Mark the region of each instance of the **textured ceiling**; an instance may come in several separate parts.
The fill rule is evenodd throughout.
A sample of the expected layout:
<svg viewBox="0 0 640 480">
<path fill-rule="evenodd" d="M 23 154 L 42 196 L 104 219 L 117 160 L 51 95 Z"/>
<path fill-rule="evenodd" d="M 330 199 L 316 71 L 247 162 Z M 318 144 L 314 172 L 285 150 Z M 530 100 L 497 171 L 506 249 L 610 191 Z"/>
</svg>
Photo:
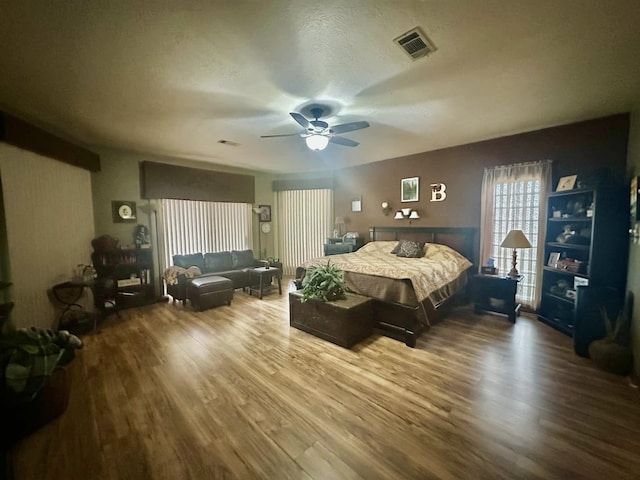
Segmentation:
<svg viewBox="0 0 640 480">
<path fill-rule="evenodd" d="M 276 172 L 295 172 L 349 166 L 637 109 L 640 102 L 640 0 L 530 0 L 425 1 L 329 0 L 209 1 L 3 0 L 0 4 L 0 108 L 85 145 L 172 156 Z M 354 148 L 330 144 L 324 152 L 310 152 L 298 136 L 263 139 L 259 136 L 301 131 L 287 112 L 302 111 L 313 102 L 329 105 L 333 114 L 322 119 L 331 124 L 367 120 L 371 127 L 343 135 L 362 144 Z M 439 48 L 433 55 L 414 62 L 393 43 L 393 38 L 419 25 Z M 223 138 L 238 145 L 217 143 Z"/>
</svg>

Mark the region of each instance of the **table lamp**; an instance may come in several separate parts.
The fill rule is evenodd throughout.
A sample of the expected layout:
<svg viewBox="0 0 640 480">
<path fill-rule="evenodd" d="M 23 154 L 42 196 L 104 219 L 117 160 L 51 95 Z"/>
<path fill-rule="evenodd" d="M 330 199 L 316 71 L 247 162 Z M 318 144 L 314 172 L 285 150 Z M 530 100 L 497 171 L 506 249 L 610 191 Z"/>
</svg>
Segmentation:
<svg viewBox="0 0 640 480">
<path fill-rule="evenodd" d="M 335 224 L 335 230 L 337 233 L 336 237 L 340 237 L 341 235 L 341 228 L 345 223 L 344 218 L 340 216 L 336 216 L 334 224 Z"/>
<path fill-rule="evenodd" d="M 532 246 L 524 234 L 521 230 L 511 230 L 507 235 L 503 241 L 500 246 L 506 248 L 513 248 L 512 263 L 512 267 L 508 275 L 510 277 L 518 277 L 519 273 L 516 268 L 517 260 L 517 248 L 532 248 Z"/>
</svg>

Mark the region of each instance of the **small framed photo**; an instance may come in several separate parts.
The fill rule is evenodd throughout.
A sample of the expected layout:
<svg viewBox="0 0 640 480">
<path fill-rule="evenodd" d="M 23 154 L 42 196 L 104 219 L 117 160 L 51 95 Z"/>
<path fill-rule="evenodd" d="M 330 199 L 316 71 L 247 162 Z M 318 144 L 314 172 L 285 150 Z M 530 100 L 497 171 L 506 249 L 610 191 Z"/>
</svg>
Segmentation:
<svg viewBox="0 0 640 480">
<path fill-rule="evenodd" d="M 351 199 L 351 211 L 354 212 L 361 212 L 362 210 L 362 198 L 360 195 L 359 197 L 355 197 Z"/>
<path fill-rule="evenodd" d="M 556 266 L 560 259 L 560 253 L 558 252 L 551 252 L 549 256 L 549 258 L 547 266 L 554 268 L 556 268 Z"/>
<path fill-rule="evenodd" d="M 576 182 L 577 176 L 578 175 L 571 175 L 569 176 L 561 177 L 558 183 L 556 190 L 557 192 L 562 191 L 572 190 L 574 187 Z"/>
<path fill-rule="evenodd" d="M 259 222 L 271 222 L 271 205 L 259 205 Z"/>
<path fill-rule="evenodd" d="M 401 180 L 401 202 L 417 202 L 419 199 L 419 177 L 412 177 L 410 178 L 406 178 Z"/>
</svg>

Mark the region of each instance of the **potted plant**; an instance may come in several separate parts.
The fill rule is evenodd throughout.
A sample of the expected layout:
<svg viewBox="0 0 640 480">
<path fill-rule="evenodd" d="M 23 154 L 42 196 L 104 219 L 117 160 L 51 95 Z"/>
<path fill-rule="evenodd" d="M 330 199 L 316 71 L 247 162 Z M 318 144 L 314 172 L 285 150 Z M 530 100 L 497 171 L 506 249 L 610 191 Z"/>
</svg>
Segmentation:
<svg viewBox="0 0 640 480">
<path fill-rule="evenodd" d="M 309 300 L 330 301 L 344 298 L 346 287 L 344 280 L 344 271 L 329 262 L 325 265 L 309 267 L 302 282 L 302 292 L 301 304 Z"/>
<path fill-rule="evenodd" d="M 630 344 L 630 327 L 631 311 L 633 303 L 633 296 L 630 291 L 626 299 L 624 308 L 619 314 L 614 324 L 609 317 L 605 308 L 601 307 L 601 314 L 606 327 L 607 334 L 603 339 L 593 341 L 590 345 L 588 349 L 590 357 L 598 367 L 616 374 L 625 375 L 631 371 L 633 364 L 633 356 Z"/>
</svg>

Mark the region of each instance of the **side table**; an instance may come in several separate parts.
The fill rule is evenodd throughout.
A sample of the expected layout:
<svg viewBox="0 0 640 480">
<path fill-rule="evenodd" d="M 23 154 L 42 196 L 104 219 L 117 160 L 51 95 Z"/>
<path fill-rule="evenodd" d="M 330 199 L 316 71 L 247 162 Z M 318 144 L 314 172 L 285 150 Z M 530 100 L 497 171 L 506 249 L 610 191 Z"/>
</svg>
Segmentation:
<svg viewBox="0 0 640 480">
<path fill-rule="evenodd" d="M 259 294 L 259 299 L 262 299 L 264 292 L 266 288 L 271 288 L 271 284 L 274 277 L 277 279 L 279 294 L 282 294 L 281 279 L 282 274 L 280 269 L 275 267 L 258 267 L 250 270 L 250 274 L 256 278 L 257 285 L 253 285 L 249 287 L 249 294 L 256 292 Z"/>
<path fill-rule="evenodd" d="M 516 303 L 515 299 L 518 283 L 523 280 L 524 276 L 520 275 L 517 277 L 504 277 L 491 275 L 477 274 L 472 276 L 471 293 L 472 300 L 474 303 L 474 312 L 479 314 L 485 311 L 500 313 L 507 315 L 509 320 L 514 324 L 522 306 Z"/>
</svg>

